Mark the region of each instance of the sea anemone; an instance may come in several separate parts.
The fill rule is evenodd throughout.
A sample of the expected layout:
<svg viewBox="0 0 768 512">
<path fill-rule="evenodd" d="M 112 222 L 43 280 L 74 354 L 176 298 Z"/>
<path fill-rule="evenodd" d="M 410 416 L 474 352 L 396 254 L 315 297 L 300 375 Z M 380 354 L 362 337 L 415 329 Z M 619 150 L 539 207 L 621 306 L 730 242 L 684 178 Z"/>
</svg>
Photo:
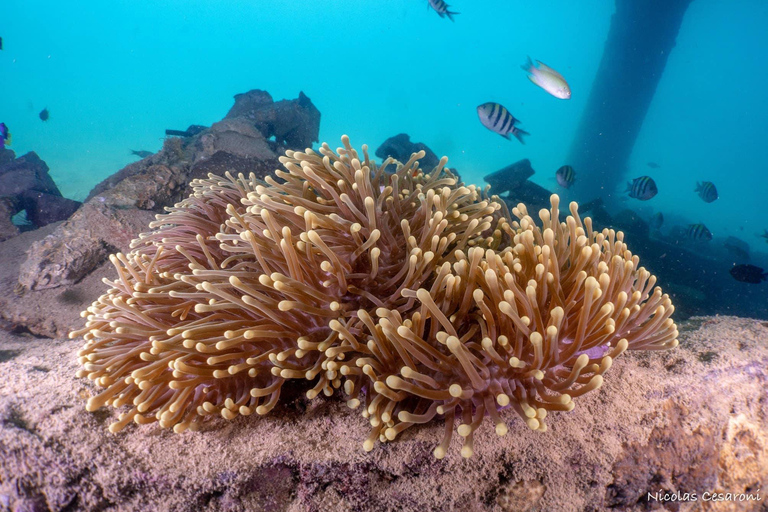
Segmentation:
<svg viewBox="0 0 768 512">
<path fill-rule="evenodd" d="M 428 174 L 418 168 L 419 152 L 404 164 L 386 160 L 380 167 L 371 162 L 364 145 L 362 159 L 343 136 L 343 148 L 288 153 L 280 159 L 285 169 L 259 183 L 252 175 L 193 181 L 193 194 L 150 225 L 153 230 L 134 241 L 131 253 L 110 258 L 118 273 L 109 290 L 86 310 L 87 326 L 70 337 L 84 336 L 86 343 L 78 355 L 83 368 L 77 375 L 93 380 L 104 391 L 88 400 L 87 409 L 130 406 L 109 429 L 114 432 L 128 424 L 156 422 L 179 431 L 198 428 L 206 418 L 268 413 L 278 402 L 282 385 L 288 378 L 312 380 L 309 399 L 341 389 L 350 408 L 361 408 L 373 429 L 363 448 L 371 450 L 376 440 L 389 441 L 410 426 L 444 416 L 447 430 L 434 455 L 445 456 L 457 416 L 461 417 L 462 456 L 472 455 L 472 433 L 488 415 L 502 436 L 507 430 L 498 410 L 513 408 L 531 429 L 544 430 L 547 411 L 571 411 L 575 397 L 597 388 L 614 358 L 626 349 L 665 349 L 677 345 L 670 301 L 625 246 L 622 233 L 593 231 L 589 218 L 581 222 L 574 202 L 565 223 L 558 220 L 558 198 L 552 195 L 552 209 L 540 211 L 541 229 L 519 204 L 514 223 L 504 203 L 473 186 L 460 185 L 443 160 Z"/>
</svg>

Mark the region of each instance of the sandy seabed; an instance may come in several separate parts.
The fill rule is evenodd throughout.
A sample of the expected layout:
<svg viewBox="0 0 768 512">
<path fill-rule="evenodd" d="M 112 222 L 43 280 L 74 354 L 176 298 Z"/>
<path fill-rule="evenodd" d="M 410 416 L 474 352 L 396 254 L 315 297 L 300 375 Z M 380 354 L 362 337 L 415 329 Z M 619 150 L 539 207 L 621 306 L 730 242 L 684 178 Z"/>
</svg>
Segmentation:
<svg viewBox="0 0 768 512">
<path fill-rule="evenodd" d="M 458 436 L 444 460 L 435 460 L 431 453 L 443 433 L 440 421 L 406 431 L 396 440 L 366 453 L 361 446 L 368 433 L 367 421 L 336 397 L 305 400 L 302 387 L 287 387 L 282 405 L 266 417 L 240 417 L 233 421 L 215 420 L 198 432 L 175 434 L 156 425 L 130 426 L 116 435 L 106 430 L 118 413 L 111 408 L 88 414 L 83 404 L 96 390 L 90 381 L 74 377 L 78 367 L 75 355 L 83 340 L 58 340 L 0 332 L 0 510 L 24 511 L 123 510 L 221 511 L 454 510 L 474 511 L 733 510 L 766 510 L 768 490 L 768 322 L 731 317 L 697 317 L 681 324 L 680 346 L 672 351 L 628 353 L 619 358 L 607 374 L 603 388 L 577 399 L 573 412 L 549 415 L 547 433 L 528 430 L 511 410 L 502 412 L 510 433 L 499 438 L 489 421 L 475 435 L 475 456 L 467 460 L 460 457 Z M 760 501 L 702 501 L 705 492 L 733 492 L 760 497 Z M 697 502 L 657 502 L 647 494 L 657 493 L 697 493 Z"/>
</svg>

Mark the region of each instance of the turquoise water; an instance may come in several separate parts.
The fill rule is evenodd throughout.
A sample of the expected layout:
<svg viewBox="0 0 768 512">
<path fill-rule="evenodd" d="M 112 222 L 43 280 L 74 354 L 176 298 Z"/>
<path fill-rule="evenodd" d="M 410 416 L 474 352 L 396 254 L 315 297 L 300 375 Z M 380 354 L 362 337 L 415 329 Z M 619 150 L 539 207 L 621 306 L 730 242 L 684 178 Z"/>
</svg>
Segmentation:
<svg viewBox="0 0 768 512">
<path fill-rule="evenodd" d="M 268 90 L 275 99 L 294 98 L 303 90 L 322 113 L 320 139 L 336 147 L 340 134 L 348 133 L 356 145 L 367 143 L 374 149 L 388 137 L 403 132 L 449 158 L 467 182 L 481 183 L 483 176 L 521 158 L 529 158 L 537 172 L 534 181 L 555 190 L 554 171 L 565 161 L 596 73 L 614 9 L 614 1 L 476 2 L 455 0 L 450 6 L 461 13 L 454 22 L 438 17 L 425 0 L 278 2 L 234 1 L 85 1 L 77 3 L 11 0 L 4 2 L 0 28 L 5 48 L 0 54 L 0 119 L 10 127 L 17 155 L 33 149 L 45 160 L 65 196 L 83 200 L 92 186 L 133 160 L 128 149 L 159 150 L 166 128 L 184 129 L 191 124 L 210 124 L 224 117 L 235 94 L 256 88 Z M 632 155 L 628 179 L 649 173 L 659 185 L 659 195 L 646 203 L 626 203 L 646 215 L 662 210 L 669 225 L 704 221 L 718 240 L 733 234 L 764 251 L 768 246 L 756 235 L 768 226 L 762 205 L 768 192 L 768 100 L 767 96 L 768 4 L 761 0 L 694 0 L 689 8 Z M 525 146 L 492 133 L 477 122 L 476 106 L 489 100 L 505 104 L 531 134 Z M 528 55 L 546 63 L 565 75 L 574 94 L 569 102 L 555 99 L 529 82 L 520 67 Z M 706 205 L 693 191 L 696 181 L 711 180 L 717 185 L 721 199 Z M 47 106 L 51 119 L 43 124 L 36 114 Z M 660 170 L 647 168 L 648 160 L 661 164 Z"/>
</svg>

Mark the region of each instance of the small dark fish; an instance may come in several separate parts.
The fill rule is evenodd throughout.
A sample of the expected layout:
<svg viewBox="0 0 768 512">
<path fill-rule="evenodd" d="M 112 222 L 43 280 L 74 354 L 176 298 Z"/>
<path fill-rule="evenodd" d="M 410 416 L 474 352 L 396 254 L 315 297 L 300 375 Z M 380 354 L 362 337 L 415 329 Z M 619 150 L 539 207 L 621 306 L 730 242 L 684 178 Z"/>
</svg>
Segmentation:
<svg viewBox="0 0 768 512">
<path fill-rule="evenodd" d="M 701 223 L 691 224 L 687 227 L 686 232 L 686 237 L 693 240 L 698 241 L 708 241 L 712 240 L 713 236 L 709 229 L 705 225 Z"/>
<path fill-rule="evenodd" d="M 0 140 L 1 138 L 3 140 L 3 144 L 9 146 L 11 145 L 11 134 L 6 124 L 4 123 L 0 123 Z"/>
<path fill-rule="evenodd" d="M 664 217 L 662 213 L 663 212 L 656 212 L 658 213 L 654 214 L 650 221 L 650 227 L 654 230 L 658 231 L 660 229 L 664 222 Z"/>
<path fill-rule="evenodd" d="M 519 122 L 507 109 L 498 103 L 488 102 L 477 107 L 477 111 L 480 121 L 485 127 L 511 141 L 510 134 L 516 137 L 520 142 L 524 144 L 523 135 L 529 135 L 529 133 L 517 128 L 515 124 Z"/>
<path fill-rule="evenodd" d="M 42 121 L 46 121 L 49 119 L 50 115 L 49 109 L 45 108 L 39 113 L 39 117 Z"/>
<path fill-rule="evenodd" d="M 3 41 L 1 36 L 0 39 L 0 50 L 3 50 Z"/>
<path fill-rule="evenodd" d="M 647 166 L 654 169 L 658 169 L 662 167 L 658 164 L 659 163 L 654 162 L 649 162 L 648 161 Z"/>
<path fill-rule="evenodd" d="M 135 155 L 141 158 L 145 158 L 154 154 L 150 151 L 142 150 L 129 150 L 132 155 Z"/>
<path fill-rule="evenodd" d="M 630 197 L 643 201 L 646 201 L 654 197 L 658 192 L 657 186 L 654 180 L 648 176 L 643 176 L 635 179 L 631 182 L 628 182 L 627 187 L 627 191 Z"/>
<path fill-rule="evenodd" d="M 767 279 L 768 279 L 768 274 L 762 268 L 749 264 L 739 264 L 731 268 L 730 271 L 731 276 L 738 281 L 753 284 L 759 284 Z"/>
<path fill-rule="evenodd" d="M 572 166 L 568 165 L 564 165 L 559 168 L 556 172 L 556 177 L 557 183 L 561 186 L 565 188 L 569 188 L 573 184 L 575 180 L 576 174 Z"/>
<path fill-rule="evenodd" d="M 450 6 L 443 0 L 428 0 L 428 6 L 431 7 L 442 19 L 446 16 L 452 21 L 454 21 L 453 15 L 457 15 L 461 13 L 449 11 Z"/>
<path fill-rule="evenodd" d="M 719 198 L 717 190 L 715 186 L 712 182 L 706 181 L 700 183 L 698 182 L 695 190 L 701 198 L 701 199 L 707 203 L 711 203 Z"/>
</svg>

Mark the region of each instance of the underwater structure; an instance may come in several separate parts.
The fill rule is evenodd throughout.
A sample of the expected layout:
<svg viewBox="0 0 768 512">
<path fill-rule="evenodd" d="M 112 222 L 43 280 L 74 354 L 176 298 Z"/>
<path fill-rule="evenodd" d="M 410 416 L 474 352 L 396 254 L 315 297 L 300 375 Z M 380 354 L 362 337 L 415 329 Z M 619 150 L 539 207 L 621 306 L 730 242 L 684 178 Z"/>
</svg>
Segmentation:
<svg viewBox="0 0 768 512">
<path fill-rule="evenodd" d="M 570 150 L 568 162 L 582 174 L 573 187 L 579 197 L 591 199 L 595 192 L 589 188 L 595 179 L 604 185 L 605 190 L 612 191 L 623 182 L 625 168 L 670 54 L 674 46 L 685 13 L 692 0 L 616 0 L 616 6 L 598 70 Z"/>
</svg>

